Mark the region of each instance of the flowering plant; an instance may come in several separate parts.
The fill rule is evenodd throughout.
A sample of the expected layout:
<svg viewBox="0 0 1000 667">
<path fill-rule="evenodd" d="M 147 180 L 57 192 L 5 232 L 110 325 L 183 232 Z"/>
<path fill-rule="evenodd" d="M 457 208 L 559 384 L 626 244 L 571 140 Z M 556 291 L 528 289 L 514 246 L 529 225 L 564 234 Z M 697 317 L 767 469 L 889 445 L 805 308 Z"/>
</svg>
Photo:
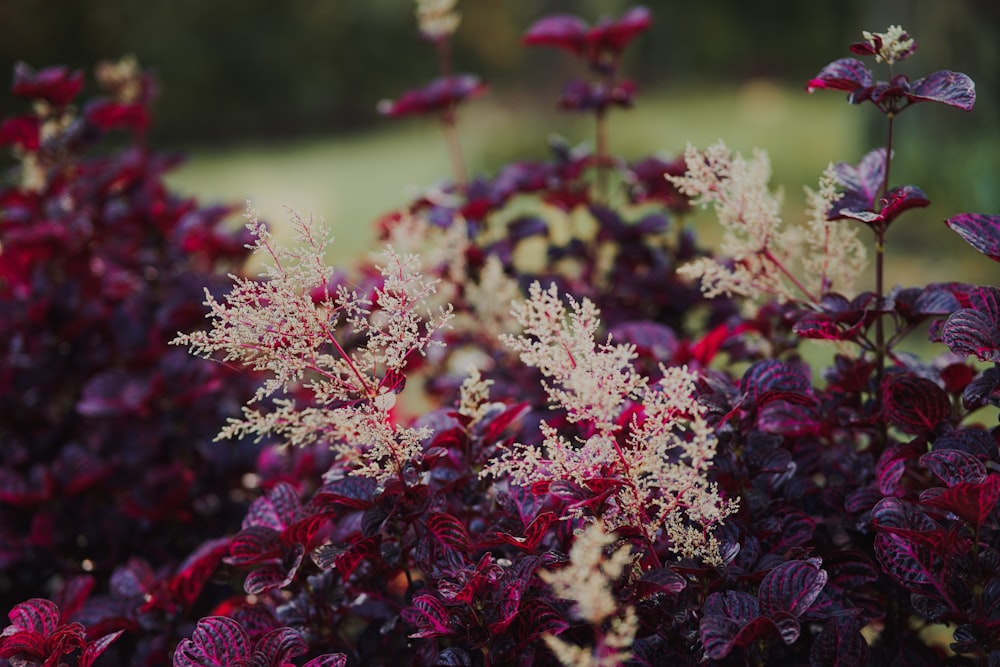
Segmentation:
<svg viewBox="0 0 1000 667">
<path fill-rule="evenodd" d="M 915 185 L 891 186 L 892 122 L 901 109 L 928 100 L 971 111 L 975 86 L 957 72 L 879 84 L 859 61 L 845 58 L 823 69 L 807 88 L 846 90 L 852 102 L 872 101 L 889 119 L 888 145 L 824 171 L 802 229 L 783 222 L 764 152 L 746 157 L 720 145 L 630 163 L 608 152 L 606 104 L 589 105 L 599 120 L 597 154 L 556 141 L 551 161 L 511 163 L 490 177 L 455 172 L 455 180 L 378 221 L 385 245 L 377 267 L 340 271 L 323 261 L 331 236 L 323 222 L 294 216 L 295 247 L 281 247 L 249 207 L 246 247 L 265 262 L 260 278 L 233 275 L 227 292 L 217 283 L 220 265 L 244 252 L 191 202 L 175 215 L 134 114 L 113 101 L 81 123 L 68 103 L 79 91 L 78 75 L 61 70 L 21 71 L 15 87 L 46 104 L 1 126 L 0 137 L 21 157 L 20 182 L 2 192 L 0 294 L 13 322 L 2 329 L 5 359 L 24 359 L 63 381 L 66 428 L 43 429 L 29 376 L 10 370 L 0 376 L 26 404 L 0 431 L 14 455 L 4 461 L 0 504 L 34 513 L 3 515 L 5 568 L 50 548 L 53 566 L 10 570 L 11 623 L 0 635 L 0 657 L 13 665 L 292 665 L 592 665 L 991 665 L 1000 660 L 1000 451 L 997 428 L 984 422 L 1000 404 L 1000 289 L 955 283 L 884 289 L 888 225 L 930 200 Z M 524 41 L 569 50 L 600 76 L 617 80 L 622 50 L 650 24 L 650 12 L 642 7 L 592 27 L 568 16 L 542 18 Z M 134 331 L 94 359 L 85 377 L 68 386 L 57 353 L 95 323 L 71 325 L 50 348 L 30 346 L 68 292 L 131 323 Z M 101 530 L 57 501 L 81 497 L 115 521 L 95 489 L 134 462 L 139 485 L 114 492 L 161 546 L 132 545 L 125 530 L 106 557 L 93 547 Z M 77 142 L 117 117 L 139 145 L 113 158 L 79 164 Z M 421 30 L 449 72 L 448 36 L 460 25 L 453 1 L 418 2 Z M 442 112 L 450 146 L 457 147 L 454 107 L 480 84 L 455 89 L 450 78 L 440 98 L 421 92 L 383 109 Z M 946 222 L 981 253 L 1000 258 L 1000 217 L 962 212 Z M 677 220 L 693 207 L 712 207 L 725 233 L 718 255 L 702 249 Z M 916 52 L 916 43 L 898 27 L 851 47 L 889 65 Z M 206 409 L 227 421 L 210 447 L 192 430 L 183 450 L 166 399 L 179 401 L 190 426 Z M 197 328 L 190 294 L 171 295 L 191 263 L 202 269 L 209 326 Z M 136 250 L 170 259 L 155 270 L 173 277 L 152 298 L 128 261 Z M 799 348 L 802 339 L 825 341 L 838 350 L 829 369 L 812 368 Z M 940 354 L 926 360 L 900 351 L 900 343 L 926 325 Z M 254 467 L 207 458 L 231 441 L 258 454 Z M 138 453 L 128 426 L 152 414 L 168 452 L 148 432 Z M 872 229 L 876 265 L 873 291 L 857 285 L 868 255 L 864 228 Z M 106 70 L 114 90 L 130 90 L 125 70 Z M 80 243 L 73 239 L 119 223 L 123 231 Z M 59 310 L 86 317 L 75 296 Z M 148 368 L 189 369 L 179 379 Z M 76 283 L 57 269 L 69 261 Z"/>
</svg>

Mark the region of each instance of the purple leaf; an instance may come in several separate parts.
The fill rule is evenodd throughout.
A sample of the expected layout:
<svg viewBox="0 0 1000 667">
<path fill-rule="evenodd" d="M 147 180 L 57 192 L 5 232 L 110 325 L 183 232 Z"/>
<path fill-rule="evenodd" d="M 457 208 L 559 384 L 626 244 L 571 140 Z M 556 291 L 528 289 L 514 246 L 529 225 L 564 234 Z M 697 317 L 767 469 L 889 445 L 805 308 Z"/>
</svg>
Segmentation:
<svg viewBox="0 0 1000 667">
<path fill-rule="evenodd" d="M 703 607 L 704 616 L 723 616 L 736 621 L 741 625 L 745 624 L 754 618 L 760 615 L 760 606 L 756 597 L 740 591 L 726 591 L 719 593 L 714 593 L 708 596 Z"/>
<path fill-rule="evenodd" d="M 888 421 L 905 432 L 915 434 L 933 431 L 939 424 L 951 418 L 952 408 L 947 394 L 933 381 L 916 376 L 904 375 L 891 377 L 885 382 L 883 410 Z"/>
<path fill-rule="evenodd" d="M 943 70 L 913 82 L 908 98 L 912 101 L 935 101 L 967 111 L 973 108 L 976 98 L 975 84 L 971 78 L 962 73 Z"/>
<path fill-rule="evenodd" d="M 813 404 L 811 382 L 808 367 L 800 363 L 793 363 L 776 360 L 764 360 L 756 363 L 747 370 L 741 381 L 741 388 L 747 395 L 748 403 L 757 409 L 774 400 L 783 400 L 799 404 Z"/>
<path fill-rule="evenodd" d="M 305 663 L 303 667 L 347 667 L 347 656 L 342 653 L 336 653 L 334 654 L 326 654 L 312 659 Z"/>
<path fill-rule="evenodd" d="M 810 649 L 809 660 L 810 667 L 852 667 L 869 664 L 869 646 L 860 631 L 860 623 L 856 616 L 841 616 L 830 619 L 825 625 Z"/>
<path fill-rule="evenodd" d="M 963 355 L 975 355 L 982 361 L 1000 361 L 1000 332 L 995 319 L 976 309 L 964 308 L 953 313 L 946 321 L 941 331 L 941 339 L 953 353 Z"/>
<path fill-rule="evenodd" d="M 787 561 L 769 572 L 761 582 L 758 595 L 761 613 L 773 617 L 779 612 L 785 612 L 795 617 L 799 617 L 809 609 L 825 586 L 828 575 L 820 566 L 820 559 Z"/>
<path fill-rule="evenodd" d="M 254 648 L 254 653 L 265 659 L 269 665 L 276 667 L 289 663 L 291 657 L 300 655 L 308 651 L 308 644 L 299 632 L 287 627 L 272 629 L 258 640 Z"/>
<path fill-rule="evenodd" d="M 943 545 L 944 539 L 941 529 L 930 517 L 908 503 L 896 498 L 885 498 L 877 504 L 872 513 L 875 526 L 878 532 L 875 543 L 876 555 L 884 571 L 911 591 L 919 592 L 922 586 L 935 583 L 943 564 L 941 558 L 936 555 L 936 550 Z"/>
<path fill-rule="evenodd" d="M 1000 261 L 1000 215 L 992 215 L 972 213 L 964 213 L 952 217 L 944 221 L 946 225 L 961 236 L 972 247 L 996 261 Z"/>
<path fill-rule="evenodd" d="M 1000 367 L 995 366 L 984 371 L 981 375 L 970 382 L 963 392 L 963 403 L 966 408 L 980 407 L 988 402 L 996 404 L 998 399 L 997 391 L 1000 386 Z"/>
<path fill-rule="evenodd" d="M 875 544 L 876 555 L 884 571 L 902 585 L 914 592 L 921 590 L 921 586 L 934 584 L 942 569 L 942 561 L 933 552 L 926 543 L 913 539 L 906 535 L 880 532 L 876 537 Z"/>
<path fill-rule="evenodd" d="M 976 457 L 963 451 L 955 449 L 939 449 L 924 454 L 920 459 L 920 463 L 929 469 L 949 487 L 962 482 L 980 483 L 986 478 L 987 472 L 986 466 Z"/>
<path fill-rule="evenodd" d="M 837 212 L 843 209 L 858 211 L 870 211 L 874 209 L 879 193 L 882 188 L 885 175 L 886 149 L 881 148 L 868 152 L 855 167 L 842 161 L 834 166 L 836 179 L 844 191 L 842 197 L 834 203 L 830 218 L 835 219 L 842 216 Z"/>
<path fill-rule="evenodd" d="M 687 587 L 687 581 L 683 576 L 666 567 L 660 567 L 651 569 L 645 572 L 637 583 L 637 587 L 640 592 L 645 595 L 651 595 L 659 593 L 678 593 Z"/>
<path fill-rule="evenodd" d="M 198 622 L 191 639 L 184 639 L 178 645 L 173 658 L 173 667 L 224 667 L 245 661 L 250 658 L 249 640 L 243 627 L 236 621 L 230 618 L 218 616 L 204 618 Z"/>
</svg>

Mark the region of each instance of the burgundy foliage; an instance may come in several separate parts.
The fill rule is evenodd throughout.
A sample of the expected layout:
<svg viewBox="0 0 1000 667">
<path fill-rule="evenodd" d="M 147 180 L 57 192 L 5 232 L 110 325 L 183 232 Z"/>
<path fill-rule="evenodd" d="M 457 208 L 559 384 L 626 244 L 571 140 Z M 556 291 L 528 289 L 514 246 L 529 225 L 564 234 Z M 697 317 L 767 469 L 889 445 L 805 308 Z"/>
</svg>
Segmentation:
<svg viewBox="0 0 1000 667">
<path fill-rule="evenodd" d="M 245 258 L 244 239 L 225 230 L 226 207 L 205 207 L 168 191 L 162 177 L 177 161 L 143 147 L 155 85 L 143 74 L 138 97 L 126 100 L 113 91 L 71 116 L 82 73 L 18 66 L 14 93 L 49 105 L 3 121 L 0 139 L 22 162 L 0 194 L 0 590 L 11 623 L 0 633 L 0 664 L 21 666 L 70 664 L 281 667 L 559 665 L 544 636 L 592 648 L 610 628 L 590 625 L 538 575 L 567 566 L 576 531 L 614 502 L 615 479 L 553 480 L 525 488 L 479 476 L 485 464 L 513 442 L 538 443 L 542 418 L 570 440 L 589 435 L 541 392 L 537 375 L 477 326 L 443 331 L 444 347 L 403 370 L 423 370 L 426 395 L 437 402 L 416 420 L 429 429 L 421 456 L 384 484 L 353 475 L 321 447 L 286 452 L 268 444 L 210 442 L 224 420 L 246 401 L 258 379 L 166 346 L 176 332 L 202 326 L 203 287 L 218 295 Z M 378 221 L 387 238 L 413 214 L 429 219 L 433 232 L 467 234 L 463 267 L 474 282 L 495 264 L 522 289 L 537 279 L 601 308 L 602 338 L 635 345 L 635 365 L 654 380 L 662 367 L 683 364 L 700 373 L 699 398 L 719 442 L 709 481 L 741 505 L 717 530 L 721 565 L 677 557 L 662 530 L 652 540 L 624 527 L 614 537 L 637 557 L 612 587 L 619 612 L 634 611 L 637 628 L 627 665 L 1000 665 L 1000 454 L 995 409 L 1000 406 L 1000 288 L 958 284 L 916 286 L 854 296 L 826 293 L 814 303 L 766 303 L 751 318 L 735 299 L 707 300 L 676 268 L 706 254 L 679 219 L 691 206 L 663 177 L 683 173 L 682 160 L 606 158 L 555 140 L 548 160 L 514 162 L 489 175 L 449 184 Z M 572 107 L 598 111 L 631 101 L 632 88 L 616 76 L 621 51 L 650 24 L 650 11 L 640 8 L 592 27 L 569 15 L 543 18 L 527 32 L 525 43 L 569 50 L 602 76 L 594 83 L 572 84 Z M 879 83 L 860 61 L 845 58 L 826 67 L 808 86 L 843 90 L 892 114 L 923 100 L 971 109 L 975 89 L 967 76 L 949 72 Z M 829 217 L 880 230 L 928 200 L 920 188 L 885 184 L 890 151 L 881 148 L 835 168 L 843 195 Z M 441 78 L 385 108 L 387 114 L 445 112 L 484 89 L 476 78 Z M 453 407 L 465 374 L 455 354 L 472 350 L 484 357 L 491 401 L 475 419 Z M 947 223 L 977 250 L 997 259 L 1000 240 L 996 216 L 961 213 Z M 443 266 L 434 267 L 460 315 L 477 316 L 466 285 Z M 798 347 L 802 339 L 839 343 L 829 368 L 811 368 Z M 925 326 L 941 356 L 923 361 L 898 346 Z M 555 230 L 553 212 L 592 223 L 586 235 Z M 125 148 L 96 152 L 108 131 L 125 131 Z M 527 266 L 519 260 L 529 246 L 546 261 Z M 621 427 L 642 418 L 635 406 L 622 410 Z M 401 392 L 406 377 L 393 373 L 383 386 Z M 853 52 L 872 56 L 878 47 L 861 44 Z"/>
</svg>

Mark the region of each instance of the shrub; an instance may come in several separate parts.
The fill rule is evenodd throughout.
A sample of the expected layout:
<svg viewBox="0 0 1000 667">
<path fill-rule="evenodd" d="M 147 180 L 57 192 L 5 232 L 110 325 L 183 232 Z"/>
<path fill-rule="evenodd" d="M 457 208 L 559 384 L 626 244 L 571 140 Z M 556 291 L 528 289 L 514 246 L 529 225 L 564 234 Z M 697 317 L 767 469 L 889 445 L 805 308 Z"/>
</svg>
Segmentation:
<svg viewBox="0 0 1000 667">
<path fill-rule="evenodd" d="M 173 649 L 173 665 L 286 664 L 305 654 L 309 665 L 694 665 L 994 664 L 999 658 L 998 430 L 983 423 L 1000 403 L 1000 289 L 955 283 L 885 288 L 886 230 L 908 210 L 930 203 L 921 188 L 891 183 L 893 125 L 903 110 L 926 101 L 971 111 L 976 90 L 968 76 L 944 70 L 913 81 L 890 70 L 917 47 L 901 27 L 868 34 L 850 50 L 888 66 L 891 78 L 882 82 L 857 58 L 843 58 L 823 68 L 807 87 L 846 91 L 852 104 L 872 103 L 888 120 L 887 145 L 823 173 L 803 229 L 783 224 L 765 153 L 742 156 L 720 145 L 628 163 L 611 152 L 609 112 L 633 104 L 633 86 L 620 77 L 620 54 L 653 20 L 644 7 L 591 26 L 572 16 L 545 16 L 526 33 L 526 44 L 561 48 L 582 60 L 592 78 L 568 85 L 560 104 L 595 116 L 595 152 L 555 141 L 551 161 L 512 163 L 491 177 L 466 175 L 458 135 L 458 104 L 486 90 L 475 77 L 452 75 L 447 40 L 460 23 L 451 1 L 417 3 L 422 33 L 441 53 L 442 78 L 381 107 L 387 114 L 434 113 L 443 121 L 455 179 L 378 222 L 386 244 L 380 266 L 348 274 L 322 261 L 331 236 L 322 223 L 296 217 L 297 246 L 281 248 L 249 209 L 249 247 L 265 261 L 261 279 L 237 277 L 226 294 L 205 274 L 209 327 L 187 325 L 172 342 L 224 363 L 196 367 L 232 393 L 254 380 L 260 387 L 221 435 L 301 447 L 298 455 L 264 447 L 256 472 L 261 488 L 239 524 L 213 526 L 202 540 L 164 540 L 161 527 L 186 516 L 173 505 L 148 523 L 183 562 L 132 558 L 102 579 L 75 577 L 71 567 L 39 574 L 12 611 L 0 650 L 14 664 L 51 664 L 73 654 L 79 663 L 162 664 Z M 177 401 L 169 387 L 102 361 L 80 386 L 68 433 L 107 448 L 91 456 L 98 471 L 128 452 L 146 462 L 156 443 L 138 453 L 85 417 L 134 416 L 137 395 Z M 8 120 L 2 134 L 22 152 L 22 182 L 5 201 L 31 200 L 34 184 L 60 182 L 31 171 L 51 158 L 38 132 L 49 116 Z M 1000 216 L 961 212 L 946 224 L 994 260 L 1000 255 Z M 724 230 L 720 255 L 701 249 L 678 221 L 691 206 L 713 207 Z M 57 109 L 77 75 L 51 69 L 31 78 L 31 92 Z M 825 341 L 838 350 L 829 369 L 813 368 L 799 349 L 803 339 Z M 227 395 L 147 411 L 179 418 L 228 405 Z M 902 352 L 899 345 L 927 325 L 940 354 L 926 359 Z M 865 227 L 873 233 L 875 289 L 854 292 L 866 256 Z M 240 253 L 181 243 L 207 270 Z M 22 308 L 35 283 L 5 273 L 11 306 Z M 213 469 L 205 472 L 206 494 L 248 492 Z M 4 216 L 4 255 L 18 249 L 17 204 Z M 28 483 L 5 482 L 7 504 L 37 502 Z M 72 282 L 40 283 L 61 296 L 94 279 L 80 267 Z M 413 413 L 405 398 L 414 386 L 435 404 Z M 74 532 L 58 523 L 29 536 L 65 539 Z M 16 456 L 4 480 L 25 479 Z M 116 173 L 113 159 L 100 162 L 91 174 Z M 108 118 L 138 118 L 106 103 Z M 165 272 L 196 260 L 177 253 Z M 75 443 L 50 441 L 62 457 Z M 232 363 L 258 375 L 228 375 Z M 69 203 L 98 200 L 90 189 Z M 17 326 L 37 321 L 18 311 Z M 21 354 L 23 335 L 6 349 Z"/>
</svg>

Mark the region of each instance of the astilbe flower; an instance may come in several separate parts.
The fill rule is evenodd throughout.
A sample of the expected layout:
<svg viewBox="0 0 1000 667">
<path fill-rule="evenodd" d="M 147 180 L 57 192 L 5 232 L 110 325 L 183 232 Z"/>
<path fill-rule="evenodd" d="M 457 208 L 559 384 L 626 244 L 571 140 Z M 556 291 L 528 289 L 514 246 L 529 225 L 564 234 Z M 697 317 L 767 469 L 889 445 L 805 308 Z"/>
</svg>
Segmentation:
<svg viewBox="0 0 1000 667">
<path fill-rule="evenodd" d="M 819 294 L 835 288 L 846 293 L 852 292 L 854 281 L 865 265 L 865 249 L 855 230 L 828 220 L 827 215 L 838 195 L 835 175 L 830 168 L 824 175 L 818 190 L 809 194 L 810 218 L 807 228 L 785 226 L 780 215 L 782 195 L 770 189 L 771 165 L 765 152 L 757 150 L 748 159 L 720 142 L 701 152 L 690 146 L 684 151 L 688 172 L 679 176 L 665 176 L 680 192 L 691 198 L 692 204 L 704 207 L 712 206 L 725 232 L 719 249 L 726 259 L 700 258 L 681 267 L 679 273 L 700 280 L 703 292 L 709 298 L 724 294 L 756 299 L 772 295 L 782 301 L 801 299 L 816 302 Z M 810 277 L 803 280 L 793 271 L 797 262 L 802 274 Z"/>
<path fill-rule="evenodd" d="M 388 246 L 380 280 L 369 299 L 348 288 L 324 262 L 324 254 L 332 239 L 329 229 L 319 221 L 292 216 L 298 249 L 277 246 L 252 209 L 248 209 L 249 228 L 256 239 L 251 249 L 265 260 L 263 280 L 233 278 L 235 285 L 222 303 L 207 293 L 211 330 L 180 335 L 172 342 L 188 346 L 193 353 L 208 357 L 221 352 L 226 362 L 237 361 L 269 375 L 250 404 L 272 397 L 273 410 L 265 411 L 244 407 L 243 419 L 231 419 L 218 438 L 277 434 L 296 446 L 328 441 L 338 453 L 343 463 L 358 473 L 382 482 L 401 473 L 405 464 L 420 455 L 420 441 L 428 432 L 395 424 L 390 413 L 405 381 L 402 371 L 412 356 L 422 354 L 451 316 L 450 307 L 440 307 L 435 313 L 423 305 L 435 292 L 435 282 L 422 278 L 416 256 L 400 256 Z M 275 394 L 301 387 L 312 396 L 309 406 Z"/>
<path fill-rule="evenodd" d="M 711 530 L 736 509 L 736 501 L 723 499 L 707 477 L 717 443 L 696 396 L 697 376 L 684 367 L 660 368 L 662 379 L 653 385 L 634 368 L 635 349 L 633 345 L 596 344 L 594 337 L 600 323 L 597 308 L 587 298 L 578 303 L 568 296 L 569 308 L 565 307 L 554 284 L 544 291 L 538 282 L 531 284 L 528 301 L 515 304 L 513 311 L 524 331 L 519 336 L 507 335 L 502 339 L 519 354 L 523 362 L 538 369 L 545 378 L 544 387 L 553 406 L 565 409 L 567 421 L 579 423 L 587 437 L 571 442 L 554 424 L 543 421 L 540 426 L 544 441 L 539 445 L 516 443 L 484 468 L 483 476 L 508 477 L 512 483 L 529 488 L 567 482 L 585 488 L 606 488 L 615 500 L 597 512 L 610 530 L 627 526 L 653 542 L 663 530 L 676 554 L 719 564 L 719 549 Z M 585 513 L 585 503 L 570 508 L 569 517 Z"/>
<path fill-rule="evenodd" d="M 543 635 L 545 643 L 561 662 L 568 667 L 615 667 L 631 657 L 631 652 L 626 649 L 633 644 L 639 621 L 631 604 L 622 609 L 611 588 L 634 561 L 629 545 L 620 546 L 609 555 L 604 552 L 618 541 L 616 536 L 606 531 L 599 520 L 590 524 L 576 536 L 570 551 L 570 563 L 560 569 L 539 571 L 539 577 L 551 586 L 557 597 L 574 601 L 573 614 L 590 624 L 595 630 L 598 640 L 593 648 L 579 647 L 550 634 Z M 606 633 L 603 626 L 610 621 L 609 629 Z"/>
<path fill-rule="evenodd" d="M 426 39 L 432 42 L 436 42 L 446 39 L 456 31 L 459 25 L 461 16 L 454 10 L 458 0 L 416 0 L 416 14 L 421 35 Z"/>
</svg>

